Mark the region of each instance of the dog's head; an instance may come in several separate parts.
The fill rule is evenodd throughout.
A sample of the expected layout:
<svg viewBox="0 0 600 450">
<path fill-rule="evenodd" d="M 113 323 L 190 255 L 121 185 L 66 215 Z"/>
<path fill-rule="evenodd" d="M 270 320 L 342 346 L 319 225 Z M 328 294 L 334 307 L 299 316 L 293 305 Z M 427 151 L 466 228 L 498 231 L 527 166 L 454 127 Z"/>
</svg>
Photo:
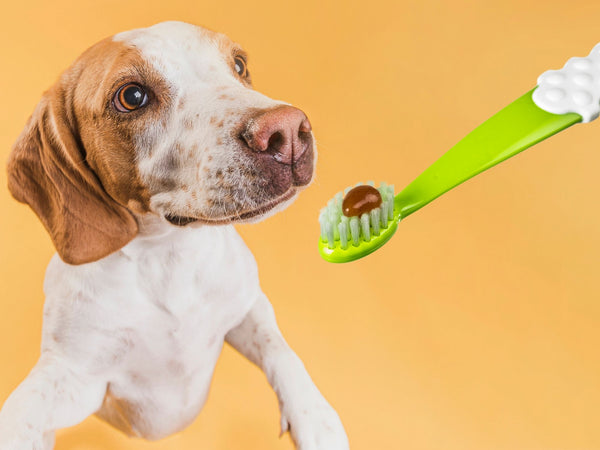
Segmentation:
<svg viewBox="0 0 600 450">
<path fill-rule="evenodd" d="M 87 50 L 44 95 L 14 147 L 8 163 L 9 188 L 16 199 L 29 204 L 46 227 L 62 259 L 68 263 L 79 264 L 97 260 L 119 249 L 133 238 L 138 230 L 136 218 L 148 214 L 156 215 L 178 227 L 193 223 L 213 225 L 261 219 L 289 204 L 312 179 L 316 153 L 310 123 L 303 112 L 282 102 L 275 101 L 253 90 L 247 65 L 246 53 L 224 35 L 180 22 L 165 22 L 152 27 L 125 32 L 104 40 Z"/>
</svg>

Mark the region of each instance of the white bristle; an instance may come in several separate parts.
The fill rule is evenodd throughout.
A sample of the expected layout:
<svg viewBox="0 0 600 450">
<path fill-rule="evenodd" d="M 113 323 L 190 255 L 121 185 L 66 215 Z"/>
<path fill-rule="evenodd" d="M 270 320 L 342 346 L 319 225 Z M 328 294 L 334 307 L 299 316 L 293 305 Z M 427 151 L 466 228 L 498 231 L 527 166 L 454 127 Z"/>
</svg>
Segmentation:
<svg viewBox="0 0 600 450">
<path fill-rule="evenodd" d="M 321 233 L 321 237 L 326 243 L 326 239 L 327 231 L 326 233 L 327 226 L 325 222 L 321 222 L 320 225 Z"/>
<path fill-rule="evenodd" d="M 327 213 L 329 218 L 333 219 L 337 217 L 335 205 L 334 205 L 327 207 Z"/>
<path fill-rule="evenodd" d="M 350 228 L 350 236 L 352 240 L 352 242 L 354 246 L 358 246 L 360 238 L 360 227 L 359 220 L 357 216 L 350 218 L 349 222 Z"/>
<path fill-rule="evenodd" d="M 380 207 L 381 211 L 380 217 L 380 221 L 382 228 L 387 228 L 387 224 L 388 220 L 387 221 L 388 213 L 388 206 L 387 202 L 383 202 Z"/>
<path fill-rule="evenodd" d="M 343 220 L 338 224 L 340 245 L 342 249 L 346 249 L 348 246 L 348 222 L 347 220 Z"/>
<path fill-rule="evenodd" d="M 331 222 L 331 226 L 333 230 L 333 234 L 334 240 L 339 240 L 340 236 L 339 235 L 339 230 L 337 225 L 339 222 L 340 221 L 336 219 L 336 220 Z"/>
<path fill-rule="evenodd" d="M 370 212 L 371 220 L 371 226 L 373 229 L 373 234 L 377 236 L 380 232 L 380 217 L 381 209 L 379 208 L 375 208 Z"/>
<path fill-rule="evenodd" d="M 389 220 L 393 220 L 394 214 L 394 199 L 395 197 L 394 186 L 393 184 L 388 186 L 390 199 L 389 198 L 390 206 L 389 210 L 390 209 L 388 213 Z"/>
<path fill-rule="evenodd" d="M 326 212 L 326 208 L 322 208 L 319 213 L 319 219 L 318 219 L 321 224 L 325 216 Z"/>
<path fill-rule="evenodd" d="M 335 237 L 334 228 L 338 227 L 334 227 L 332 223 L 329 223 L 326 230 L 327 236 L 327 243 L 329 248 L 334 248 L 335 242 Z"/>
<path fill-rule="evenodd" d="M 331 221 L 335 223 L 337 220 L 337 214 L 336 210 L 335 205 L 331 205 L 327 207 L 327 216 Z"/>
<path fill-rule="evenodd" d="M 342 215 L 340 219 L 341 223 L 347 224 L 346 225 L 347 228 L 349 225 L 349 220 L 350 220 L 347 216 L 343 215 Z"/>
<path fill-rule="evenodd" d="M 368 242 L 371 238 L 370 231 L 370 217 L 368 213 L 365 213 L 360 217 L 363 239 Z"/>
<path fill-rule="evenodd" d="M 320 213 L 319 218 L 320 227 L 321 231 L 321 237 L 326 243 L 327 235 L 327 228 L 328 224 L 327 213 L 326 208 L 323 208 Z"/>
</svg>

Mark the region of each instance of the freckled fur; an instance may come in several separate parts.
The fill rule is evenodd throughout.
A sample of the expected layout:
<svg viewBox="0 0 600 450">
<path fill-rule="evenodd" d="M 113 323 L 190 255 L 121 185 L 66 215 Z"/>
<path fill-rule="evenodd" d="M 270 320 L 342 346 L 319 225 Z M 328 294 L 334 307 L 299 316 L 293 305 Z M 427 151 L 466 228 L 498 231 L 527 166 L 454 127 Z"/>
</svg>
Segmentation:
<svg viewBox="0 0 600 450">
<path fill-rule="evenodd" d="M 177 110 L 169 109 L 168 126 L 160 127 L 151 124 L 143 141 L 153 149 L 151 155 L 139 151 L 138 165 L 141 178 L 148 188 L 150 208 L 163 216 L 167 212 L 181 216 L 193 216 L 210 223 L 227 223 L 271 203 L 290 194 L 292 200 L 299 189 L 295 186 L 290 187 L 293 180 L 289 167 L 278 167 L 271 157 L 258 157 L 249 153 L 238 139 L 240 124 L 244 123 L 250 115 L 286 104 L 271 99 L 252 89 L 248 80 L 241 80 L 232 68 L 233 53 L 244 51 L 224 35 L 190 26 L 188 30 L 177 26 L 177 33 L 171 33 L 172 24 L 161 24 L 155 28 L 120 33 L 114 40 L 126 43 L 144 55 L 148 64 L 168 81 L 169 101 L 178 104 Z M 212 172 L 234 165 L 260 169 L 253 178 L 244 177 L 244 171 L 234 172 L 220 190 L 210 190 L 210 180 L 204 179 L 201 172 L 190 170 L 183 171 L 178 175 L 181 181 L 188 184 L 199 184 L 197 200 L 176 189 L 165 191 L 163 182 L 164 173 L 156 163 L 156 158 L 165 158 L 165 154 L 173 152 L 171 143 L 175 139 L 179 140 L 180 148 L 189 149 L 173 156 L 179 159 L 179 167 L 207 166 Z M 240 202 L 236 204 L 226 201 L 231 194 L 232 186 L 236 186 Z M 194 44 L 188 47 L 179 45 L 178 37 Z M 315 164 L 311 155 L 309 166 Z M 272 214 L 281 208 L 274 208 Z M 213 201 L 207 202 L 210 195 Z"/>
</svg>

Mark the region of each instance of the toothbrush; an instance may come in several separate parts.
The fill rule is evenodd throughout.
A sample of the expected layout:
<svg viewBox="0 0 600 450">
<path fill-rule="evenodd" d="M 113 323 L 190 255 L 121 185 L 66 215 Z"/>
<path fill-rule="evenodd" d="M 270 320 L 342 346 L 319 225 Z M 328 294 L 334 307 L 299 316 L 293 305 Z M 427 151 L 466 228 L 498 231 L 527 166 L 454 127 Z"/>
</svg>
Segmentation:
<svg viewBox="0 0 600 450">
<path fill-rule="evenodd" d="M 562 69 L 546 71 L 538 77 L 538 85 L 483 123 L 443 155 L 394 198 L 393 186 L 383 184 L 376 190 L 373 183 L 337 194 L 320 213 L 321 236 L 319 240 L 319 252 L 326 261 L 338 263 L 351 261 L 364 257 L 384 245 L 396 231 L 399 222 L 454 187 L 497 164 L 577 123 L 587 123 L 597 118 L 600 113 L 600 44 L 597 44 L 587 57 L 575 57 L 568 60 Z M 345 203 L 353 203 L 351 210 L 349 217 L 342 210 Z"/>
</svg>

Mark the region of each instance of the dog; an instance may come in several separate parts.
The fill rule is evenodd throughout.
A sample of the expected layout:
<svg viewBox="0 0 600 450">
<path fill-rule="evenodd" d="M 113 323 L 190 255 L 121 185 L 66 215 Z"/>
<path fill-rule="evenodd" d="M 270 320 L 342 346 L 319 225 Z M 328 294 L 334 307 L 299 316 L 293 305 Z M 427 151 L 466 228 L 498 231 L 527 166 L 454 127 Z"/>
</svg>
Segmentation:
<svg viewBox="0 0 600 450">
<path fill-rule="evenodd" d="M 271 304 L 260 289 L 255 260 L 232 224 L 261 220 L 287 207 L 313 179 L 316 150 L 310 123 L 303 111 L 253 91 L 245 51 L 222 34 L 181 22 L 168 22 L 117 34 L 87 49 L 43 96 L 13 148 L 8 163 L 8 184 L 13 197 L 31 207 L 47 230 L 57 251 L 49 263 L 44 283 L 45 300 L 41 357 L 28 376 L 7 399 L 0 413 L 0 450 L 53 449 L 55 429 L 73 426 L 93 413 L 128 435 L 153 440 L 162 438 L 189 426 L 204 405 L 217 358 L 225 341 L 262 369 L 279 399 L 282 433 L 289 431 L 298 450 L 342 450 L 350 447 L 340 418 L 320 393 L 297 356 L 286 343 L 277 326 Z"/>
</svg>

